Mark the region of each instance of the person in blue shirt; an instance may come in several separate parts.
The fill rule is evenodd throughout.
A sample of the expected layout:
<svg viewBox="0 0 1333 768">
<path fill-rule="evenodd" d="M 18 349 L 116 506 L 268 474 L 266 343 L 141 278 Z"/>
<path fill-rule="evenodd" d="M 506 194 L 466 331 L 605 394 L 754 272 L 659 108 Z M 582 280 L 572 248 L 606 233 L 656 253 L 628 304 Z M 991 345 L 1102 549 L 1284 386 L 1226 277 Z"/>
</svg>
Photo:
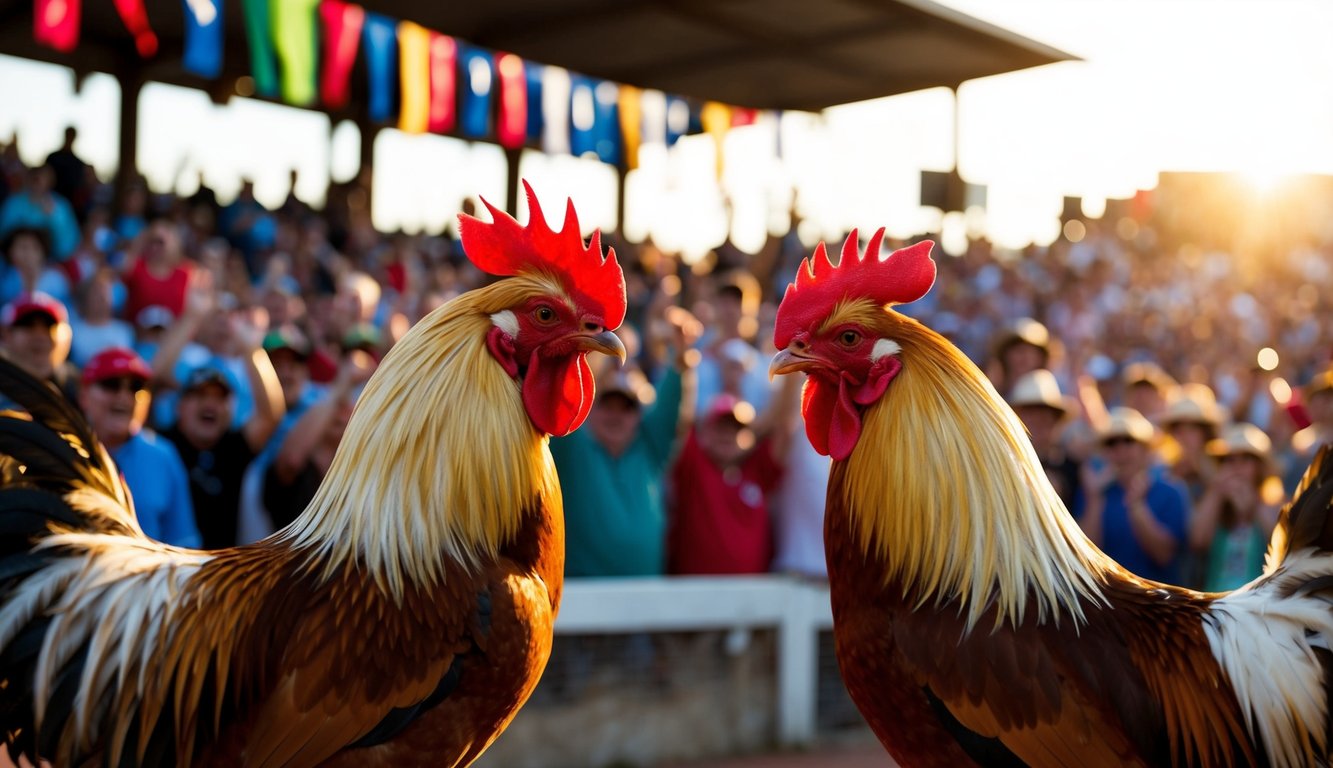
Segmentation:
<svg viewBox="0 0 1333 768">
<path fill-rule="evenodd" d="M 40 229 L 47 232 L 51 244 L 50 255 L 57 261 L 63 261 L 71 255 L 81 240 L 81 230 L 70 203 L 53 190 L 55 177 L 52 169 L 46 165 L 29 171 L 27 188 L 8 197 L 0 207 L 0 237 L 4 237 L 19 228 Z"/>
<path fill-rule="evenodd" d="M 146 362 L 131 350 L 123 347 L 113 347 L 96 354 L 84 369 L 78 402 L 93 429 L 110 453 L 123 475 L 132 497 L 140 526 L 146 535 L 168 544 L 198 549 L 202 539 L 196 525 L 186 469 L 175 447 L 167 440 L 144 428 L 151 400 L 147 385 L 152 373 Z"/>
<path fill-rule="evenodd" d="M 1189 495 L 1184 486 L 1154 465 L 1151 443 L 1156 432 L 1150 422 L 1135 409 L 1121 407 L 1112 409 L 1106 426 L 1100 431 L 1101 461 L 1088 463 L 1083 480 L 1085 494 L 1078 520 L 1086 534 L 1105 553 L 1128 570 L 1143 578 L 1178 585 L 1182 577 L 1181 565 L 1186 546 L 1190 509 Z"/>
</svg>

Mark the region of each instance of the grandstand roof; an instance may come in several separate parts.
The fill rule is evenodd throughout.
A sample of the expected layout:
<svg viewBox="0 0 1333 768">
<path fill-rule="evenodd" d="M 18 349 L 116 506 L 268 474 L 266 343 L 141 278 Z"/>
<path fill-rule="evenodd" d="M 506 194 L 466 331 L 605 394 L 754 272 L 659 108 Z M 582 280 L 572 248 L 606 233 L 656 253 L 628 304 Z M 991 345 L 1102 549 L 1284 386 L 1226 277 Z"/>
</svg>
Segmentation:
<svg viewBox="0 0 1333 768">
<path fill-rule="evenodd" d="M 966 80 L 1073 58 L 1063 52 L 926 0 L 506 0 L 502 2 L 419 2 L 415 0 L 363 0 L 366 9 L 413 21 L 472 43 L 600 78 L 738 106 L 816 111 L 829 106 L 937 86 L 955 87 Z M 129 36 L 110 2 L 84 2 L 81 44 L 75 54 L 64 55 L 36 46 L 32 40 L 33 0 L 0 0 L 0 52 L 120 75 L 137 59 Z M 161 53 L 135 75 L 151 79 L 199 85 L 179 69 L 183 6 L 179 0 L 145 0 L 148 16 L 161 41 Z M 242 2 L 226 1 L 226 73 L 233 80 L 249 71 Z M 366 79 L 354 77 L 354 99 Z"/>
</svg>

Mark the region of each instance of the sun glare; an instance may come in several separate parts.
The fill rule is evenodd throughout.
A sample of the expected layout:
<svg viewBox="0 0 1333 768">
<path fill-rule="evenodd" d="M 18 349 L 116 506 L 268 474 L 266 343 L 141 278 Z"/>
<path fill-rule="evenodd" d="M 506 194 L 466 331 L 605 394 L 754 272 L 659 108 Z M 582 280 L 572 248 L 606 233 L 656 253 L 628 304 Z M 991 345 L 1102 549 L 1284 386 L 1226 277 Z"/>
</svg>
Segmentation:
<svg viewBox="0 0 1333 768">
<path fill-rule="evenodd" d="M 1284 186 L 1292 181 L 1294 175 L 1282 171 L 1271 169 L 1261 169 L 1257 168 L 1243 171 L 1239 174 L 1241 179 L 1251 191 L 1260 196 L 1268 196 L 1278 191 Z"/>
</svg>

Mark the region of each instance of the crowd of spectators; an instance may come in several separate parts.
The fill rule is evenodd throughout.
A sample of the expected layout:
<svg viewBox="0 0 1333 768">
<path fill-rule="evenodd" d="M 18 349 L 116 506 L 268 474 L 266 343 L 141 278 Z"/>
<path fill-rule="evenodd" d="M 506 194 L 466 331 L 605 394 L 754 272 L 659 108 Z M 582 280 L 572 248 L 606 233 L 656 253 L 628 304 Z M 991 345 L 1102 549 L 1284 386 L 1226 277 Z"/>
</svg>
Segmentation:
<svg viewBox="0 0 1333 768">
<path fill-rule="evenodd" d="M 326 472 L 359 390 L 384 352 L 421 316 L 483 280 L 448 236 L 384 235 L 371 228 L 364 179 L 331 187 L 324 210 L 316 212 L 292 195 L 275 211 L 260 205 L 248 184 L 225 205 L 205 186 L 189 198 L 151 193 L 141 182 L 113 194 L 75 154 L 73 132 L 41 168 L 25 168 L 11 144 L 0 155 L 0 338 L 9 359 L 61 387 L 83 410 L 124 471 L 146 532 L 174 544 L 215 548 L 256 540 L 294 519 Z M 1333 271 L 1318 248 L 1301 249 L 1267 270 L 1247 269 L 1243 255 L 1169 243 L 1143 218 L 1131 230 L 1085 221 L 1085 236 L 1011 254 L 975 240 L 963 256 L 937 255 L 939 278 L 931 295 L 902 309 L 947 336 L 984 369 L 1023 420 L 1056 488 L 1092 539 L 1125 565 L 1147 577 L 1208 588 L 1229 588 L 1255 575 L 1278 508 L 1317 446 L 1333 438 L 1333 373 L 1329 372 Z M 798 376 L 767 380 L 773 319 L 782 287 L 807 249 L 792 232 L 751 256 L 724 245 L 699 264 L 609 235 L 626 271 L 630 307 L 623 334 L 631 364 L 597 371 L 597 398 L 584 429 L 550 443 L 565 490 L 570 577 L 779 572 L 822 579 L 822 510 L 829 460 L 814 453 L 800 426 Z M 1281 361 L 1260 364 L 1265 346 Z"/>
</svg>

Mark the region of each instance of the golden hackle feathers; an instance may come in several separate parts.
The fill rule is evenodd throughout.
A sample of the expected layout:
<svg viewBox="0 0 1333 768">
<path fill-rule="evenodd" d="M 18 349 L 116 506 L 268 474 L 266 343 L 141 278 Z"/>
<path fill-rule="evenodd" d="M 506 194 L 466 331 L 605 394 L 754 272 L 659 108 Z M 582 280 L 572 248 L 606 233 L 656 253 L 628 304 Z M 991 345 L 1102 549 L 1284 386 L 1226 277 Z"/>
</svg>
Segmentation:
<svg viewBox="0 0 1333 768">
<path fill-rule="evenodd" d="M 898 582 L 919 607 L 934 602 L 958 601 L 965 607 L 968 627 L 973 626 L 994 600 L 996 621 L 1019 623 L 1033 606 L 1041 617 L 1059 621 L 1062 613 L 1082 621 L 1081 601 L 1102 602 L 1098 575 L 1115 567 L 1083 534 L 1053 489 L 1020 422 L 983 375 L 963 354 L 933 331 L 868 299 L 842 301 L 824 324 L 830 326 L 853 320 L 900 345 L 903 368 L 879 401 L 867 408 L 859 443 L 847 461 L 846 485 L 841 488 L 863 547 L 887 563 L 886 580 Z"/>
<path fill-rule="evenodd" d="M 428 315 L 392 348 L 363 391 L 325 479 L 306 512 L 281 535 L 295 546 L 309 549 L 328 575 L 345 564 L 355 563 L 394 595 L 402 595 L 406 579 L 429 584 L 441 578 L 442 557 L 470 566 L 494 555 L 518 530 L 523 512 L 537 496 L 559 509 L 561 496 L 545 437 L 533 427 L 523 407 L 518 386 L 489 353 L 484 341 L 492 315 L 533 295 L 564 295 L 560 283 L 543 275 L 526 273 L 462 295 Z"/>
</svg>

